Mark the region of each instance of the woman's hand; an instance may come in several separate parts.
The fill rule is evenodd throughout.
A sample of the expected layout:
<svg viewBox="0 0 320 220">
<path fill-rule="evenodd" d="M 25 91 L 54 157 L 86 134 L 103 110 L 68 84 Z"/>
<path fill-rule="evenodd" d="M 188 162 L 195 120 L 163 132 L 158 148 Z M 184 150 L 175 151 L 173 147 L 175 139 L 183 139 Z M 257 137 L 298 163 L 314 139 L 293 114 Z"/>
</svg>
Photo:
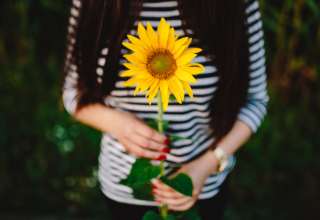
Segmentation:
<svg viewBox="0 0 320 220">
<path fill-rule="evenodd" d="M 190 209 L 196 202 L 204 184 L 209 175 L 215 173 L 217 170 L 218 162 L 212 153 L 209 151 L 199 158 L 193 161 L 182 166 L 177 172 L 172 175 L 173 177 L 179 173 L 185 173 L 191 177 L 193 184 L 193 195 L 192 197 L 184 195 L 165 184 L 159 179 L 155 179 L 152 181 L 153 185 L 153 193 L 155 197 L 155 201 L 160 203 L 167 204 L 169 209 L 176 211 L 184 211 Z"/>
<path fill-rule="evenodd" d="M 101 131 L 109 133 L 116 138 L 125 148 L 128 152 L 138 157 L 161 160 L 165 159 L 166 155 L 169 151 L 168 145 L 169 141 L 165 135 L 160 133 L 147 125 L 144 121 L 140 119 L 130 112 L 123 112 L 101 104 L 93 104 L 82 108 L 81 110 L 78 110 L 74 116 L 77 120 Z"/>
<path fill-rule="evenodd" d="M 133 154 L 138 157 L 146 157 L 144 158 L 163 160 L 169 151 L 167 137 L 154 129 L 150 127 L 142 120 L 138 118 L 133 114 L 128 112 L 115 111 L 113 114 L 114 121 L 113 122 L 109 129 L 110 133 L 119 140 L 129 153 Z"/>
</svg>

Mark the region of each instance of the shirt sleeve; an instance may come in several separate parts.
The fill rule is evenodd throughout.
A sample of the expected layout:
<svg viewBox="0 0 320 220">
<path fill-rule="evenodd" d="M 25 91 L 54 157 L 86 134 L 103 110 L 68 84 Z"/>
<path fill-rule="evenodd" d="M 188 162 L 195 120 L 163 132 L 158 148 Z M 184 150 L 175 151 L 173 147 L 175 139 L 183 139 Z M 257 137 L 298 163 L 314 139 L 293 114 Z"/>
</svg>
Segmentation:
<svg viewBox="0 0 320 220">
<path fill-rule="evenodd" d="M 79 76 L 78 71 L 77 59 L 74 55 L 74 50 L 76 41 L 76 37 L 80 15 L 81 8 L 82 4 L 81 0 L 73 0 L 71 5 L 68 23 L 67 34 L 66 53 L 64 66 L 65 76 L 62 89 L 62 99 L 65 110 L 70 114 L 74 113 L 76 109 L 78 101 L 77 98 L 78 91 L 77 90 L 77 84 Z"/>
<path fill-rule="evenodd" d="M 267 110 L 267 106 L 269 99 L 267 88 L 266 63 L 264 43 L 264 39 L 263 24 L 261 19 L 261 15 L 258 0 L 246 0 L 246 22 L 248 39 L 249 49 L 249 84 L 246 104 L 241 108 L 237 118 L 247 124 L 253 133 L 255 133 L 259 127 L 266 114 Z"/>
<path fill-rule="evenodd" d="M 78 31 L 79 22 L 81 14 L 82 4 L 82 0 L 72 0 L 69 17 L 67 30 L 67 34 L 66 41 L 67 39 L 66 48 L 66 53 L 64 65 L 65 76 L 62 88 L 62 100 L 65 110 L 70 114 L 74 114 L 76 110 L 78 103 L 78 92 L 77 85 L 79 77 L 79 68 L 78 64 L 79 62 L 77 56 L 74 55 L 74 51 L 76 42 L 76 38 Z M 102 79 L 104 72 L 104 67 L 106 63 L 106 57 L 108 53 L 108 48 L 106 44 L 101 49 L 99 57 L 97 61 L 95 74 L 96 74 L 97 83 L 102 83 Z"/>
</svg>

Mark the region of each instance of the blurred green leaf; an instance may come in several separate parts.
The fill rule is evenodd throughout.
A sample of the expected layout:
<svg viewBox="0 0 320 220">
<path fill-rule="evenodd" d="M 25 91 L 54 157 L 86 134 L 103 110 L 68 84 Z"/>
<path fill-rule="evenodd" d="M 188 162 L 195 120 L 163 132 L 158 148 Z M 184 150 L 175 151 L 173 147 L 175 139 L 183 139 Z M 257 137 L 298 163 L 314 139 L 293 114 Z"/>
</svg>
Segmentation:
<svg viewBox="0 0 320 220">
<path fill-rule="evenodd" d="M 132 188 L 135 197 L 137 198 L 150 200 L 153 199 L 153 194 L 152 196 L 151 189 L 152 189 L 150 180 L 157 177 L 160 173 L 160 166 L 156 166 L 151 164 L 150 160 L 142 158 L 138 158 L 133 164 L 129 174 L 126 178 L 120 181 L 120 183 Z"/>
</svg>

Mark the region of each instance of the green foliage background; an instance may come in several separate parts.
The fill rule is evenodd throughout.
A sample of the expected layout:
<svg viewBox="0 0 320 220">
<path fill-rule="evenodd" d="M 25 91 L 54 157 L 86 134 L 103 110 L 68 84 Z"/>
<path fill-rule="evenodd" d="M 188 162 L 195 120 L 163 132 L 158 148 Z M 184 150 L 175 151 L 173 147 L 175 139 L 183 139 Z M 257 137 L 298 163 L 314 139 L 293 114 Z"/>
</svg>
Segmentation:
<svg viewBox="0 0 320 220">
<path fill-rule="evenodd" d="M 61 68 L 63 59 L 67 17 L 68 13 L 68 1 L 32 0 L 2 0 L 0 4 L 0 144 L 0 218 L 5 220 L 5 216 L 25 216 L 35 220 L 37 216 L 54 216 L 58 219 L 85 216 L 89 219 L 108 219 L 108 212 L 105 208 L 96 177 L 97 158 L 99 151 L 99 133 L 72 120 L 64 110 L 60 98 Z M 268 114 L 258 132 L 237 154 L 239 163 L 231 175 L 231 203 L 226 214 L 226 219 L 306 219 L 320 219 L 320 215 L 317 211 L 320 199 L 320 168 L 319 156 L 320 136 L 319 126 L 320 118 L 320 63 L 320 5 L 316 0 L 287 0 L 283 1 L 263 0 L 261 3 L 265 27 L 268 60 L 269 90 L 271 97 Z"/>
</svg>

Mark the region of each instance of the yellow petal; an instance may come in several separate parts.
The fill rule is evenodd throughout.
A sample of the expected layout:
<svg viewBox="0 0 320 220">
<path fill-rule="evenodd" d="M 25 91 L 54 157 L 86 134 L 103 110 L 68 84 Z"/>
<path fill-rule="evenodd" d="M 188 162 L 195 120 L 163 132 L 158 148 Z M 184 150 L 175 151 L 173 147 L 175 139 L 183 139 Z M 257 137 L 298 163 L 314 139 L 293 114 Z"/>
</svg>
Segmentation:
<svg viewBox="0 0 320 220">
<path fill-rule="evenodd" d="M 166 21 L 164 18 L 161 18 L 158 28 L 159 44 L 160 47 L 163 48 L 167 48 L 168 35 L 169 35 L 170 26 Z"/>
<path fill-rule="evenodd" d="M 140 79 L 145 79 L 143 80 L 150 78 L 150 76 L 149 72 L 145 71 L 147 70 L 143 70 L 139 72 L 135 77 L 136 77 Z"/>
<path fill-rule="evenodd" d="M 153 49 L 157 49 L 159 47 L 158 44 L 158 36 L 156 32 L 154 30 L 150 22 L 147 22 L 147 34 L 149 38 L 151 43 L 151 46 Z"/>
<path fill-rule="evenodd" d="M 185 92 L 183 88 L 183 86 L 180 80 L 175 76 L 174 76 L 170 78 L 173 78 L 172 81 L 173 79 L 178 86 L 178 90 L 179 89 L 182 101 L 183 103 L 184 100 Z"/>
<path fill-rule="evenodd" d="M 140 39 L 134 36 L 128 34 L 127 36 L 128 38 L 131 42 L 131 43 L 137 47 L 139 47 L 141 51 L 143 51 L 145 53 L 149 53 L 152 48 L 148 47 L 148 45 Z"/>
<path fill-rule="evenodd" d="M 138 24 L 138 35 L 141 40 L 144 44 L 146 44 L 147 47 L 151 47 L 152 45 L 152 44 L 147 34 L 147 32 L 145 28 L 144 27 L 140 21 Z"/>
<path fill-rule="evenodd" d="M 177 61 L 178 66 L 186 65 L 187 64 L 191 62 L 197 55 L 193 53 L 185 53 L 187 54 L 182 54 Z"/>
<path fill-rule="evenodd" d="M 185 53 L 199 53 L 203 50 L 200 48 L 192 47 L 194 48 L 190 48 L 186 49 Z"/>
<path fill-rule="evenodd" d="M 130 77 L 135 75 L 139 73 L 138 71 L 130 70 L 126 70 L 119 73 L 120 77 Z"/>
<path fill-rule="evenodd" d="M 146 51 L 144 51 L 144 49 L 136 45 L 132 44 L 128 42 L 122 42 L 122 45 L 127 48 L 135 52 L 136 52 L 144 54 Z"/>
<path fill-rule="evenodd" d="M 173 51 L 172 50 L 173 54 L 174 54 L 178 52 L 181 48 L 182 47 L 188 42 L 188 37 L 184 37 L 180 39 L 176 41 L 175 40 Z"/>
<path fill-rule="evenodd" d="M 193 63 L 190 65 L 181 67 L 182 70 L 183 68 L 183 70 L 188 72 L 194 75 L 197 75 L 204 72 L 205 70 L 204 66 L 201 64 L 197 63 Z"/>
<path fill-rule="evenodd" d="M 202 49 L 198 48 L 186 48 L 186 45 L 185 45 L 182 47 L 180 47 L 185 49 L 183 50 L 179 50 L 179 51 L 175 53 L 175 59 L 179 59 L 182 56 L 188 54 L 194 54 L 198 53 L 202 51 Z"/>
<path fill-rule="evenodd" d="M 169 82 L 169 89 L 173 94 L 178 102 L 179 103 L 181 104 L 184 98 L 184 92 L 183 87 L 180 81 L 174 76 L 172 76 L 168 82 Z"/>
<path fill-rule="evenodd" d="M 137 86 L 134 91 L 133 95 L 136 96 L 140 90 L 140 88 L 141 87 Z"/>
<path fill-rule="evenodd" d="M 177 59 L 189 49 L 186 48 L 188 48 L 190 44 L 192 39 L 190 38 L 189 38 L 186 43 L 181 46 L 177 51 L 175 51 L 174 55 L 175 59 Z"/>
<path fill-rule="evenodd" d="M 122 77 L 130 77 L 130 76 L 135 78 L 138 79 L 146 79 L 150 78 L 150 76 L 149 72 L 146 72 L 148 71 L 141 69 L 143 70 L 128 70 L 124 71 L 119 74 Z"/>
<path fill-rule="evenodd" d="M 187 92 L 188 94 L 191 98 L 192 100 L 194 98 L 192 89 L 188 83 L 183 81 L 181 82 L 184 88 Z"/>
<path fill-rule="evenodd" d="M 159 79 L 155 79 L 150 88 L 150 89 L 147 94 L 147 97 L 149 105 L 150 105 L 152 101 L 157 93 L 159 89 Z"/>
<path fill-rule="evenodd" d="M 128 39 L 130 40 L 132 44 L 138 45 L 142 47 L 144 47 L 145 46 L 141 40 L 136 37 L 129 34 L 127 34 Z"/>
<path fill-rule="evenodd" d="M 167 47 L 169 51 L 173 51 L 175 43 L 175 39 L 176 40 L 174 28 L 171 28 L 169 34 L 168 40 Z"/>
<path fill-rule="evenodd" d="M 142 83 L 140 83 L 142 84 L 138 86 L 140 87 L 140 92 L 143 92 L 149 88 L 152 84 L 154 80 L 154 78 L 152 77 L 150 77 L 147 79 Z"/>
<path fill-rule="evenodd" d="M 140 84 L 136 86 L 136 88 L 134 92 L 134 97 L 138 92 L 142 92 L 144 91 L 150 87 L 153 81 L 153 77 L 148 77 L 150 78 L 147 78 L 143 80 L 142 80 L 139 82 Z"/>
<path fill-rule="evenodd" d="M 168 106 L 169 98 L 168 83 L 166 80 L 161 80 L 160 83 L 160 87 L 161 95 L 163 110 L 166 111 Z"/>
<path fill-rule="evenodd" d="M 138 54 L 135 53 L 131 54 L 126 54 L 122 56 L 130 62 L 130 63 L 134 63 L 138 65 L 140 67 L 145 67 L 146 63 L 146 58 L 144 57 L 140 57 Z"/>
<path fill-rule="evenodd" d="M 134 77 L 133 77 L 128 80 L 122 83 L 123 86 L 125 86 L 129 87 L 134 85 L 140 82 L 141 80 L 141 79 Z"/>
<path fill-rule="evenodd" d="M 191 83 L 195 83 L 197 81 L 196 78 L 193 77 L 192 74 L 188 73 L 190 72 L 184 71 L 182 69 L 178 69 L 175 74 L 180 80 L 185 81 Z"/>
<path fill-rule="evenodd" d="M 144 65 L 143 67 L 136 65 L 132 63 L 124 63 L 121 65 L 123 65 L 127 68 L 131 70 L 140 71 L 144 70 L 145 69 Z"/>
</svg>

